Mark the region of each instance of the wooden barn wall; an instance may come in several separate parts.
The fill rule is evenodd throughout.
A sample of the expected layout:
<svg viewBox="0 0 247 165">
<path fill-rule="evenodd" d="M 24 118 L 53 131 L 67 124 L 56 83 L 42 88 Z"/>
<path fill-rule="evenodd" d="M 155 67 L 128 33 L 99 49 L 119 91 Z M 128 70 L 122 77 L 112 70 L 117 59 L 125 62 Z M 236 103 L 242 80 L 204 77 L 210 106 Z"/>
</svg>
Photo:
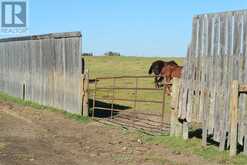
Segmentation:
<svg viewBox="0 0 247 165">
<path fill-rule="evenodd" d="M 247 11 L 225 12 L 223 13 L 198 15 L 193 18 L 193 25 L 192 40 L 188 50 L 187 61 L 184 70 L 180 99 L 179 118 L 187 120 L 189 122 L 198 122 L 203 124 L 203 129 L 207 131 L 208 135 L 212 135 L 214 140 L 220 143 L 223 149 L 227 136 L 228 131 L 230 134 L 229 126 L 230 124 L 229 113 L 230 86 L 232 80 L 239 80 L 240 83 L 247 83 L 247 33 Z M 247 104 L 247 98 L 245 93 L 240 95 L 238 118 L 238 138 L 239 144 L 243 144 L 244 137 L 247 137 Z"/>
<path fill-rule="evenodd" d="M 0 91 L 4 92 L 12 96 L 39 103 L 40 104 L 53 107 L 77 114 L 81 114 L 82 103 L 80 93 L 81 60 L 81 33 L 62 33 L 60 34 L 53 34 L 38 36 L 4 39 L 0 40 Z"/>
</svg>

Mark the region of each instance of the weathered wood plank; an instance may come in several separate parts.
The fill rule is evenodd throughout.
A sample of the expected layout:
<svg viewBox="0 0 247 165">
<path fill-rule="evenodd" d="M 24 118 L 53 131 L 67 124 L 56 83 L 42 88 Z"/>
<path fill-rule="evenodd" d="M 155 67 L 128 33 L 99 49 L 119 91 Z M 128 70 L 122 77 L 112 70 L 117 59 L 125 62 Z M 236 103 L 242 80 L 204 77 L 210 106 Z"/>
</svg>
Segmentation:
<svg viewBox="0 0 247 165">
<path fill-rule="evenodd" d="M 173 83 L 172 90 L 172 94 L 171 109 L 172 107 L 171 116 L 171 121 L 170 136 L 175 136 L 177 127 L 178 120 L 177 115 L 178 113 L 179 103 L 180 87 L 181 83 L 180 85 L 180 80 L 175 78 L 172 83 Z"/>
<path fill-rule="evenodd" d="M 237 135 L 238 117 L 238 105 L 239 87 L 239 82 L 236 80 L 235 79 L 232 83 L 231 88 L 231 99 L 230 106 L 231 116 L 231 128 L 230 145 L 230 156 L 235 156 L 237 153 Z"/>
<path fill-rule="evenodd" d="M 74 113 L 81 114 L 82 102 L 80 95 L 80 84 L 81 66 L 80 62 L 81 56 L 81 34 L 76 32 L 77 33 L 64 33 L 35 36 L 21 37 L 16 38 L 0 39 L 0 91 L 7 93 L 7 94 L 21 98 L 25 97 L 26 100 L 30 100 L 37 103 L 65 110 Z"/>
<path fill-rule="evenodd" d="M 206 90 L 203 90 L 204 100 L 203 115 L 203 129 L 202 138 L 202 142 L 203 146 L 206 146 L 207 144 L 208 130 L 207 128 L 208 114 L 209 98 L 208 90 L 204 89 Z"/>
<path fill-rule="evenodd" d="M 83 80 L 83 84 L 81 84 L 83 87 L 83 115 L 84 117 L 88 117 L 89 115 L 89 107 L 88 103 L 89 99 L 89 72 L 87 69 L 86 71 L 83 78 L 84 82 Z"/>
<path fill-rule="evenodd" d="M 38 40 L 49 39 L 56 38 L 54 39 L 66 38 L 81 37 L 81 33 L 79 32 L 67 32 L 63 33 L 53 33 L 42 35 L 25 36 L 19 37 L 6 38 L 0 39 L 0 42 L 8 42 L 23 41 Z"/>
</svg>

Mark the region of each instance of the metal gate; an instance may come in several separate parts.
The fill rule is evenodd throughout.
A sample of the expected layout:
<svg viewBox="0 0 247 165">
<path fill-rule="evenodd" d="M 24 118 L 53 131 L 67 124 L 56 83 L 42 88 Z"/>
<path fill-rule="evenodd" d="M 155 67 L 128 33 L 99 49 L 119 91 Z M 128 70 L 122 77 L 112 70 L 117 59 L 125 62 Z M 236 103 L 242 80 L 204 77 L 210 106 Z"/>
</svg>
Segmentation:
<svg viewBox="0 0 247 165">
<path fill-rule="evenodd" d="M 154 87 L 153 80 L 156 77 L 150 76 L 123 76 L 121 77 L 103 77 L 95 79 L 94 88 L 90 91 L 92 91 L 92 118 L 97 120 L 101 119 L 109 121 L 113 123 L 121 125 L 126 127 L 130 127 L 150 132 L 165 133 L 169 131 L 170 122 L 170 117 L 169 110 L 166 109 L 170 106 L 166 106 L 166 100 L 169 99 L 166 95 L 166 88 L 169 84 L 164 83 L 163 87 L 159 89 Z"/>
</svg>

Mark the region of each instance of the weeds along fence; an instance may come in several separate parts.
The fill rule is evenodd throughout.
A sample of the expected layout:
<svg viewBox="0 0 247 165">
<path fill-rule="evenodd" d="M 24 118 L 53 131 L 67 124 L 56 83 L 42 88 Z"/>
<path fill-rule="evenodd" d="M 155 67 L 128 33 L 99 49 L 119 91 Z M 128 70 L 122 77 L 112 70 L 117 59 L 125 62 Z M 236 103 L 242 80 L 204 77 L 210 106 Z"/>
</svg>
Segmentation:
<svg viewBox="0 0 247 165">
<path fill-rule="evenodd" d="M 237 143 L 244 146 L 244 152 L 247 153 L 247 98 L 246 94 L 241 93 L 239 97 L 238 111 L 235 117 L 236 113 L 231 111 L 230 105 L 231 97 L 231 85 L 233 80 L 238 80 L 240 84 L 247 83 L 247 10 L 243 11 L 239 11 L 211 14 L 206 14 L 195 16 L 193 19 L 193 24 L 192 41 L 188 51 L 187 60 L 184 70 L 180 93 L 179 104 L 177 115 L 183 123 L 185 129 L 188 123 L 195 122 L 202 123 L 203 135 L 203 144 L 207 145 L 207 138 L 212 137 L 213 140 L 219 143 L 220 151 L 230 147 L 231 155 L 235 155 Z M 183 131 L 186 135 L 187 128 Z"/>
<path fill-rule="evenodd" d="M 49 106 L 68 111 L 72 113 L 81 114 L 82 101 L 81 100 L 81 67 L 81 36 L 80 32 L 75 32 L 71 33 L 57 33 L 44 35 L 13 38 L 1 39 L 0 42 L 0 91 L 9 94 L 9 95 L 39 103 L 46 106 Z"/>
</svg>

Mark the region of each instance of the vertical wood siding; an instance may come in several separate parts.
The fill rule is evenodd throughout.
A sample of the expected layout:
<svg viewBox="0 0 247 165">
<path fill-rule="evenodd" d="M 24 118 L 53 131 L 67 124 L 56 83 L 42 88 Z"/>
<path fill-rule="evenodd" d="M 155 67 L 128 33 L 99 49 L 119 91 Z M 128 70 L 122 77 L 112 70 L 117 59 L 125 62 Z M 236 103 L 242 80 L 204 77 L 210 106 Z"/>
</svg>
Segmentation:
<svg viewBox="0 0 247 165">
<path fill-rule="evenodd" d="M 192 40 L 188 51 L 187 60 L 184 68 L 184 72 L 181 89 L 182 93 L 180 97 L 179 118 L 191 122 L 203 123 L 203 128 L 207 133 L 207 135 L 212 135 L 214 140 L 220 143 L 221 150 L 224 149 L 226 141 L 230 135 L 230 114 L 229 109 L 231 84 L 232 80 L 239 80 L 240 83 L 247 83 L 247 17 L 247 11 L 236 11 L 230 12 L 198 15 L 193 18 L 193 23 Z M 247 149 L 247 143 L 245 144 L 242 142 L 247 139 L 247 98 L 246 94 L 241 94 L 240 96 L 238 118 L 238 143 L 245 146 Z M 205 91 L 210 94 L 206 96 L 203 94 Z M 188 95 L 188 90 L 190 91 Z"/>
<path fill-rule="evenodd" d="M 32 36 L 15 38 L 1 39 L 0 42 L 0 91 L 19 98 L 25 97 L 25 100 L 29 100 L 47 106 L 49 106 L 77 114 L 81 114 L 82 100 L 80 94 L 81 63 L 81 35 L 78 31 L 73 33 L 66 33 L 52 34 L 37 36 Z"/>
</svg>

